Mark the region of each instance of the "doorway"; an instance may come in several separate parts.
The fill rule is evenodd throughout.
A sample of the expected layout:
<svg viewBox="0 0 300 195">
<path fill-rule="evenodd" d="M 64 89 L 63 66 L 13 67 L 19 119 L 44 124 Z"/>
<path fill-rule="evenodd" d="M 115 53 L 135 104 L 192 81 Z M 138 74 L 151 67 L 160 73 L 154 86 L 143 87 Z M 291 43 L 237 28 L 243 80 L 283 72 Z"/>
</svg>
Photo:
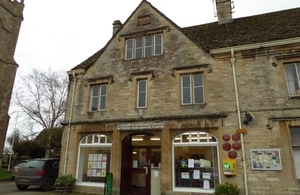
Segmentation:
<svg viewBox="0 0 300 195">
<path fill-rule="evenodd" d="M 151 134 L 137 134 L 128 136 L 123 140 L 122 145 L 122 152 L 121 175 L 121 195 L 150 195 L 151 187 L 151 168 L 156 167 L 160 167 L 161 159 L 160 139 Z"/>
</svg>

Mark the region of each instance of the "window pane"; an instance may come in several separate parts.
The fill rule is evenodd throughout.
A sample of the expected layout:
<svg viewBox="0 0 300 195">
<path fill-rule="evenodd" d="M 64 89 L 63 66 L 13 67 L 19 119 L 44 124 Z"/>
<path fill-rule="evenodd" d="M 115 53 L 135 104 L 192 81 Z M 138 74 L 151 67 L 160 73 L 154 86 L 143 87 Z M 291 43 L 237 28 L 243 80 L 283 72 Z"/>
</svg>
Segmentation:
<svg viewBox="0 0 300 195">
<path fill-rule="evenodd" d="M 300 147 L 293 147 L 294 162 L 294 166 L 296 171 L 296 175 L 297 179 L 300 179 Z"/>
<path fill-rule="evenodd" d="M 93 87 L 92 85 L 91 94 L 91 101 L 90 110 L 92 111 L 96 111 L 98 108 L 99 90 L 99 85 L 94 85 Z"/>
<path fill-rule="evenodd" d="M 80 152 L 80 158 L 79 156 L 80 162 L 80 168 L 78 181 L 81 182 L 93 182 L 104 183 L 106 174 L 110 172 L 110 163 L 111 147 L 81 147 Z M 100 165 L 101 163 L 101 168 L 100 166 L 94 167 L 89 165 L 91 164 L 96 164 Z"/>
<path fill-rule="evenodd" d="M 146 83 L 147 85 L 146 80 L 141 80 L 139 81 L 138 82 L 138 107 L 146 107 Z"/>
<path fill-rule="evenodd" d="M 205 179 L 203 178 L 204 174 L 210 175 L 210 179 L 208 179 L 210 184 L 209 188 L 214 189 L 217 184 L 219 180 L 218 167 L 218 161 L 216 161 L 217 157 L 217 150 L 216 146 L 190 146 L 186 147 L 182 146 L 182 147 L 174 147 L 175 171 L 174 175 L 175 177 L 175 187 L 181 187 L 196 188 L 200 190 L 203 189 L 204 183 L 203 183 Z M 194 159 L 194 168 L 188 167 L 188 163 L 189 159 Z"/>
<path fill-rule="evenodd" d="M 300 147 L 300 126 L 299 128 L 295 127 L 290 127 L 291 143 L 293 145 L 299 145 Z"/>
<path fill-rule="evenodd" d="M 106 108 L 106 102 L 107 90 L 107 86 L 106 84 L 102 84 L 100 90 L 101 88 L 100 92 L 101 96 L 100 94 L 100 110 L 105 110 Z"/>
<path fill-rule="evenodd" d="M 299 73 L 298 73 L 300 70 L 297 71 L 299 65 L 293 63 L 291 64 L 286 64 L 285 67 L 287 82 L 289 94 L 291 96 L 300 95 L 299 86 Z"/>
<path fill-rule="evenodd" d="M 152 36 L 149 36 L 144 39 L 146 39 L 145 48 L 145 57 L 149 57 L 152 56 Z"/>
<path fill-rule="evenodd" d="M 203 82 L 202 78 L 202 74 L 195 74 L 194 77 L 194 85 L 195 87 L 198 86 L 196 87 L 203 86 L 202 80 Z"/>
<path fill-rule="evenodd" d="M 190 81 L 190 75 L 184 75 L 186 76 L 182 76 L 182 83 L 183 87 L 188 87 L 189 88 L 191 84 Z"/>
<path fill-rule="evenodd" d="M 204 102 L 203 87 L 203 81 L 202 74 L 195 74 L 194 77 L 194 103 L 202 103 Z"/>
<path fill-rule="evenodd" d="M 190 79 L 190 75 L 185 75 L 181 77 L 182 79 L 182 102 L 183 104 L 187 104 L 191 103 L 191 89 L 190 84 L 191 86 Z"/>
<path fill-rule="evenodd" d="M 135 53 L 136 57 L 137 58 L 142 58 L 143 56 L 143 38 L 142 37 L 140 38 L 136 38 L 136 55 Z"/>
<path fill-rule="evenodd" d="M 155 44 L 155 51 L 154 55 L 161 55 L 162 53 L 162 34 L 157 34 L 154 36 Z"/>
<path fill-rule="evenodd" d="M 127 40 L 126 41 L 126 54 L 125 59 L 132 59 L 133 57 L 133 39 L 129 39 Z"/>
</svg>

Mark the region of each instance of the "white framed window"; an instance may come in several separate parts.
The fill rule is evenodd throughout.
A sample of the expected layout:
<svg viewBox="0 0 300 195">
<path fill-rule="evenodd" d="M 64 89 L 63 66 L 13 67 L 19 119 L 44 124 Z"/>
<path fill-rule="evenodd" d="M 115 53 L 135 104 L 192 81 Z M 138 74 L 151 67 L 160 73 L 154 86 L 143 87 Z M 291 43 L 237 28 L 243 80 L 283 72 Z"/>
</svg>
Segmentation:
<svg viewBox="0 0 300 195">
<path fill-rule="evenodd" d="M 284 64 L 286 77 L 287 84 L 289 96 L 291 97 L 296 96 L 300 96 L 300 62 L 295 62 L 297 63 L 288 63 Z"/>
<path fill-rule="evenodd" d="M 162 55 L 163 50 L 162 46 L 163 44 L 162 38 L 162 34 L 156 34 L 152 35 L 149 35 L 141 37 L 131 38 L 126 40 L 126 46 L 125 59 L 127 60 L 134 59 L 138 59 L 142 58 L 147 57 Z"/>
<path fill-rule="evenodd" d="M 91 88 L 91 96 L 90 111 L 102 111 L 106 110 L 107 94 L 107 84 L 101 84 L 99 85 L 92 85 Z"/>
<path fill-rule="evenodd" d="M 300 127 L 291 127 L 289 128 L 290 130 L 291 145 L 293 152 L 294 164 L 296 175 L 296 177 L 299 181 L 300 179 Z"/>
<path fill-rule="evenodd" d="M 143 79 L 145 80 L 138 80 L 137 83 L 137 108 L 146 108 L 147 106 L 147 80 Z"/>
<path fill-rule="evenodd" d="M 195 73 L 197 74 L 193 74 L 183 75 L 181 77 L 181 95 L 182 105 L 196 104 L 200 104 L 204 103 L 204 91 L 203 78 L 203 74 L 201 73 Z"/>
<path fill-rule="evenodd" d="M 220 183 L 220 167 L 218 145 L 217 139 L 211 134 L 205 132 L 197 131 L 190 131 L 178 135 L 173 139 L 172 146 L 172 167 L 173 191 L 184 192 L 207 193 L 213 193 L 216 185 Z"/>
<path fill-rule="evenodd" d="M 76 176 L 77 180 L 76 184 L 80 185 L 93 186 L 100 186 L 104 187 L 105 179 L 106 174 L 110 172 L 111 147 L 112 145 L 111 139 L 108 136 L 100 134 L 91 134 L 82 138 L 79 145 Z"/>
</svg>

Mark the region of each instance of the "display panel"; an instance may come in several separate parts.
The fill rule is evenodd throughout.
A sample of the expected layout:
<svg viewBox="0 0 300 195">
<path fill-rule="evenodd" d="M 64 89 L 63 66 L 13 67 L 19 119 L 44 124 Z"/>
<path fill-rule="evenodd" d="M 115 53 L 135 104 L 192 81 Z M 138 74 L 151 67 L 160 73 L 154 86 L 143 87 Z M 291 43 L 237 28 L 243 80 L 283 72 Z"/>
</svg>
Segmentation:
<svg viewBox="0 0 300 195">
<path fill-rule="evenodd" d="M 280 151 L 279 149 L 252 149 L 250 150 L 251 160 L 251 164 L 252 170 L 282 170 L 282 165 Z"/>
</svg>

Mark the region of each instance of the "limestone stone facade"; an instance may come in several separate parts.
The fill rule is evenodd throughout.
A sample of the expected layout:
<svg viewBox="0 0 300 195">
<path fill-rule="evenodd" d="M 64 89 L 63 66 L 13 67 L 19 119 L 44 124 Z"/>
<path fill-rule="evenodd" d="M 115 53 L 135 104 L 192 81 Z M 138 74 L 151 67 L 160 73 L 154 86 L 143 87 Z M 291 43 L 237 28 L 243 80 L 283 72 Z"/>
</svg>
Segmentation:
<svg viewBox="0 0 300 195">
<path fill-rule="evenodd" d="M 300 13 L 299 8 L 279 12 L 229 20 L 185 28 L 181 28 L 147 1 L 142 1 L 123 24 L 119 21 L 114 22 L 113 35 L 105 47 L 68 72 L 70 78 L 68 102 L 63 135 L 60 174 L 72 173 L 78 178 L 74 191 L 95 194 L 104 194 L 104 181 L 100 173 L 89 173 L 89 169 L 98 167 L 90 164 L 93 154 L 109 154 L 106 171 L 113 173 L 113 194 L 150 194 L 154 188 L 146 178 L 145 185 L 139 185 L 145 190 L 138 192 L 132 189 L 136 185 L 131 171 L 135 169 L 134 149 L 146 151 L 150 148 L 160 153 L 159 172 L 155 172 L 151 179 L 159 179 L 159 190 L 161 194 L 179 195 L 212 194 L 217 184 L 228 182 L 238 185 L 243 194 L 255 195 L 259 194 L 268 195 L 300 194 L 299 171 L 299 156 L 297 152 L 297 142 L 293 138 L 300 126 L 300 94 L 294 91 L 299 91 L 300 57 L 300 37 L 298 17 Z M 209 184 L 205 188 L 202 170 L 198 179 L 197 171 L 188 172 L 191 176 L 177 175 L 176 153 L 181 143 L 185 148 L 198 146 L 199 142 L 177 143 L 177 138 L 181 139 L 188 132 L 199 134 L 201 143 L 201 135 L 207 134 L 212 142 L 208 141 L 202 145 L 209 153 L 199 147 L 215 169 L 212 175 L 206 176 Z M 150 37 L 157 34 L 162 36 L 162 52 L 152 56 L 130 59 L 126 58 L 130 52 L 128 48 L 129 40 L 135 40 L 139 37 Z M 201 89 L 204 95 L 201 103 L 184 104 L 185 95 L 183 83 L 184 75 L 202 75 Z M 235 162 L 236 174 L 226 176 L 222 161 L 230 159 Z M 137 136 L 152 136 L 161 140 L 155 143 L 143 141 L 144 145 L 134 145 L 133 139 Z M 105 108 L 98 107 L 94 111 L 92 106 L 95 96 L 99 98 L 98 103 L 104 103 L 100 97 L 105 99 Z M 299 68 L 298 72 L 294 71 L 295 80 L 289 80 L 289 66 Z M 105 85 L 100 94 L 90 92 L 98 85 Z M 138 107 L 143 93 L 146 98 L 146 106 Z M 147 178 L 149 164 L 142 167 L 147 171 L 138 175 Z M 146 81 L 146 94 L 140 87 L 140 81 Z M 187 187 L 179 182 L 195 178 Z M 186 154 L 190 163 L 196 159 L 189 154 Z M 224 148 L 224 143 L 230 144 L 230 149 Z M 101 136 L 107 137 L 105 141 L 92 141 L 101 140 Z M 190 82 L 196 88 L 197 81 Z M 137 44 L 134 49 L 138 56 Z M 220 3 L 229 1 L 217 1 Z"/>
<path fill-rule="evenodd" d="M 0 107 L 0 168 L 2 164 L 2 157 L 5 140 L 9 119 L 8 112 L 14 83 L 16 71 L 18 66 L 14 59 L 14 55 L 20 29 L 21 23 L 23 19 L 22 15 L 24 6 L 24 0 L 19 1 L 15 0 L 0 0 L 0 63 L 0 91 L 1 89 L 0 98 L 1 102 Z"/>
</svg>

